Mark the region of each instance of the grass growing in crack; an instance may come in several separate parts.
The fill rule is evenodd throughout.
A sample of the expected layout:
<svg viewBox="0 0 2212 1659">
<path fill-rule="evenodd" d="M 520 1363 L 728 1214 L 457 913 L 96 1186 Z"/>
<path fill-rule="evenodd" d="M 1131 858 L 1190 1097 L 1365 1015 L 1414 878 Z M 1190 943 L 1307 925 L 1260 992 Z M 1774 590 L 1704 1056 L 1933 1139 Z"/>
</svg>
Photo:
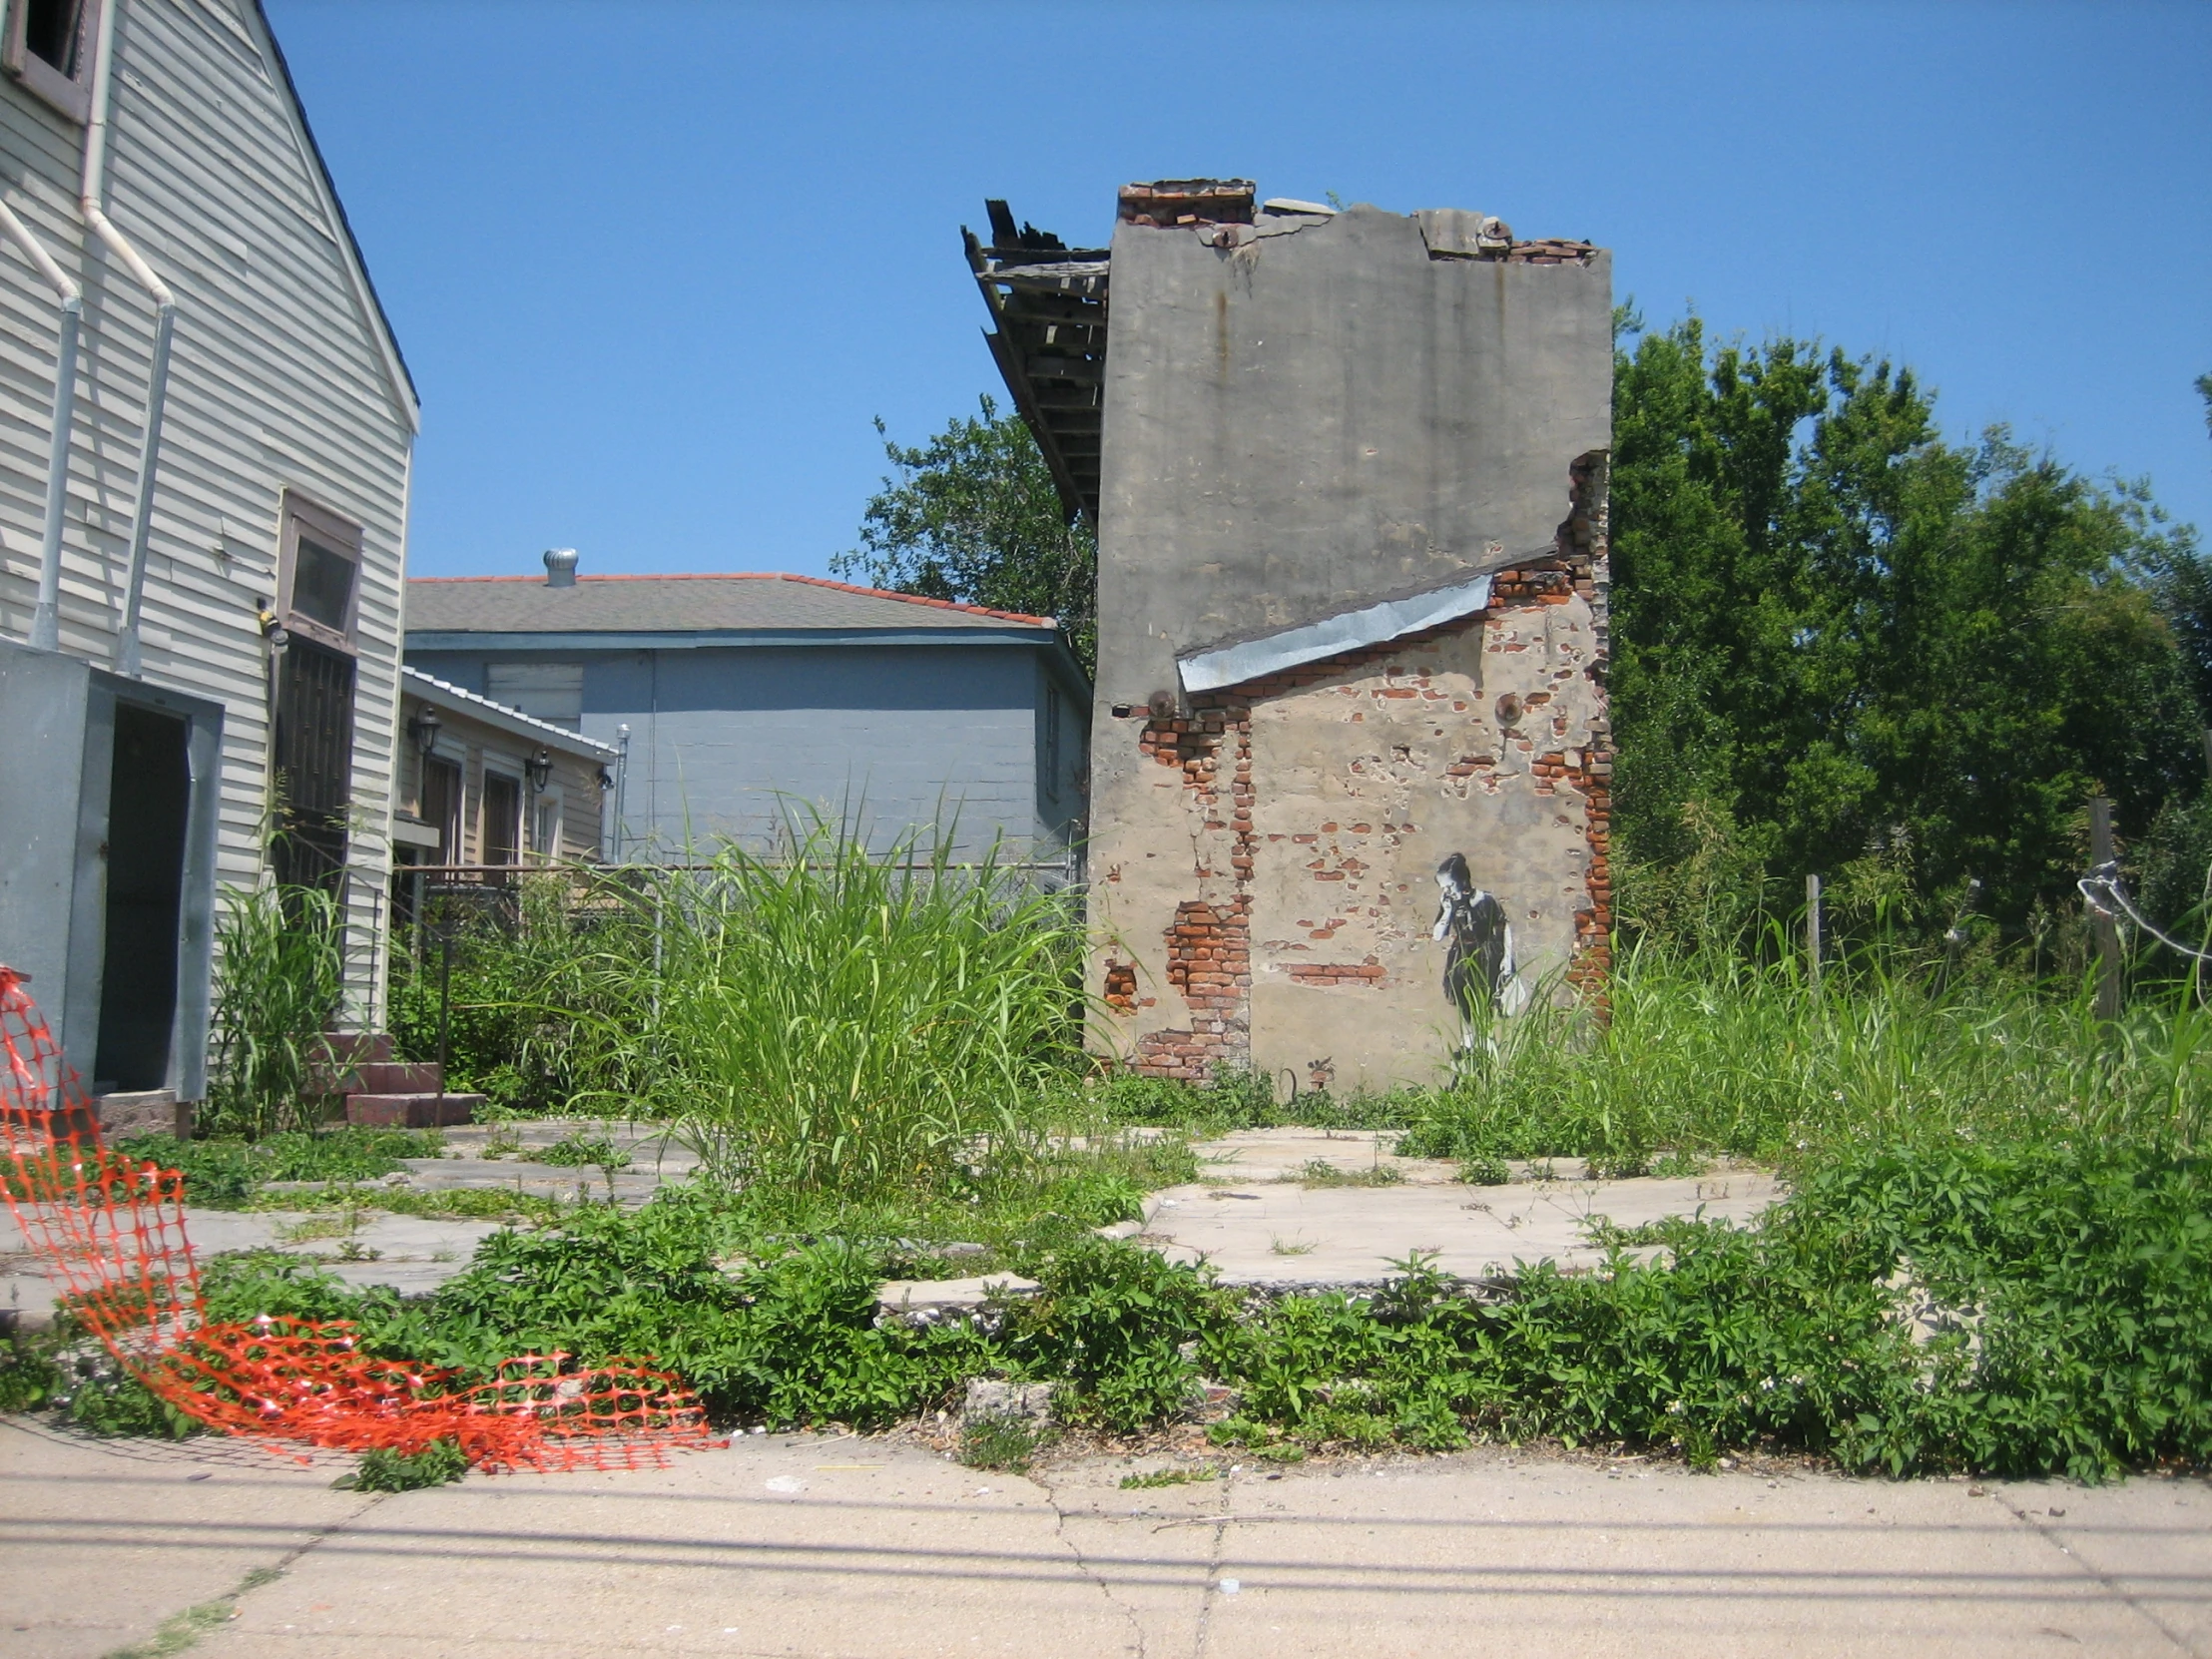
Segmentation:
<svg viewBox="0 0 2212 1659">
<path fill-rule="evenodd" d="M 1402 1184 L 1403 1176 L 1395 1166 L 1377 1164 L 1367 1169 L 1344 1169 L 1318 1156 L 1294 1171 L 1286 1173 L 1281 1180 L 1313 1188 L 1382 1188 Z"/>
<path fill-rule="evenodd" d="M 438 1132 L 331 1126 L 318 1131 L 276 1134 L 254 1141 L 226 1137 L 182 1142 L 169 1135 L 130 1136 L 117 1141 L 115 1150 L 132 1159 L 184 1172 L 187 1203 L 195 1208 L 236 1210 L 249 1207 L 256 1200 L 256 1189 L 269 1182 L 318 1181 L 352 1183 L 374 1180 L 398 1171 L 402 1159 L 438 1157 L 444 1144 Z M 311 1198 L 310 1194 L 290 1193 L 279 1196 L 292 1205 Z"/>
<path fill-rule="evenodd" d="M 1054 1431 L 1045 1423 L 1008 1415 L 986 1415 L 962 1424 L 957 1458 L 969 1467 L 1026 1474 L 1036 1456 L 1055 1439 Z"/>
<path fill-rule="evenodd" d="M 1194 1466 L 1171 1466 L 1125 1475 L 1119 1482 L 1120 1489 L 1128 1490 L 1166 1488 L 1184 1484 L 1212 1482 L 1221 1478 L 1222 1470 L 1216 1463 Z"/>
<path fill-rule="evenodd" d="M 149 1641 L 111 1651 L 103 1659 L 171 1659 L 194 1648 L 204 1637 L 237 1616 L 237 1602 L 243 1595 L 281 1576 L 276 1569 L 258 1568 L 248 1573 L 235 1590 L 223 1597 L 188 1608 L 164 1621 Z"/>
</svg>

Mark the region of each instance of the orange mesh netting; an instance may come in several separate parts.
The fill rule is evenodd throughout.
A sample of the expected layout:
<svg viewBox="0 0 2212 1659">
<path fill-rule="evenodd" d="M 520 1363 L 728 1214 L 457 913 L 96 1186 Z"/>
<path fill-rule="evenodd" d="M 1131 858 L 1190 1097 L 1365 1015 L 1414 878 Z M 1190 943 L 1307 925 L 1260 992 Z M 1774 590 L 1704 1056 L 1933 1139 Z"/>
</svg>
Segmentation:
<svg viewBox="0 0 2212 1659">
<path fill-rule="evenodd" d="M 186 1222 L 184 1176 L 107 1150 L 95 1114 L 18 973 L 0 964 L 0 1182 L 29 1249 L 45 1263 L 63 1305 L 132 1377 L 176 1409 L 225 1432 L 351 1451 L 385 1448 L 413 1454 L 442 1439 L 456 1440 L 472 1464 L 494 1469 L 598 1469 L 661 1465 L 669 1450 L 705 1444 L 709 1434 L 695 1397 L 668 1375 L 628 1363 L 574 1370 L 560 1354 L 519 1356 L 499 1366 L 491 1382 L 460 1386 L 456 1373 L 363 1355 L 354 1325 L 265 1316 L 246 1325 L 207 1322 Z"/>
</svg>

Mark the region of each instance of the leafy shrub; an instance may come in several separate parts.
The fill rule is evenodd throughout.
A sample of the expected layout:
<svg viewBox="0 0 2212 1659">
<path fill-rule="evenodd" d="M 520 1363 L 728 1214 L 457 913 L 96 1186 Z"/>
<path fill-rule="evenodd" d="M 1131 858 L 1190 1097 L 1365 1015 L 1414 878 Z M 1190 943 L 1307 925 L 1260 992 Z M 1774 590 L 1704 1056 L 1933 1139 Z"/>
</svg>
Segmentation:
<svg viewBox="0 0 2212 1659">
<path fill-rule="evenodd" d="M 22 1412 L 39 1408 L 49 1402 L 60 1389 L 63 1376 L 47 1346 L 12 1335 L 0 1347 L 0 1413 Z"/>
<path fill-rule="evenodd" d="M 363 1454 L 355 1470 L 333 1482 L 336 1489 L 396 1493 L 461 1481 L 468 1468 L 468 1457 L 456 1441 L 442 1438 L 411 1454 L 388 1448 L 373 1448 Z"/>
<path fill-rule="evenodd" d="M 1196 1274 L 1144 1249 L 1088 1238 L 1055 1255 L 1039 1269 L 1040 1293 L 1034 1305 L 1017 1311 L 1003 1345 L 1026 1376 L 1070 1380 L 1075 1385 L 1067 1401 L 1070 1420 L 1126 1433 L 1179 1413 L 1189 1404 L 1199 1373 L 1184 1344 L 1218 1335 L 1233 1318 L 1229 1299 Z"/>
</svg>

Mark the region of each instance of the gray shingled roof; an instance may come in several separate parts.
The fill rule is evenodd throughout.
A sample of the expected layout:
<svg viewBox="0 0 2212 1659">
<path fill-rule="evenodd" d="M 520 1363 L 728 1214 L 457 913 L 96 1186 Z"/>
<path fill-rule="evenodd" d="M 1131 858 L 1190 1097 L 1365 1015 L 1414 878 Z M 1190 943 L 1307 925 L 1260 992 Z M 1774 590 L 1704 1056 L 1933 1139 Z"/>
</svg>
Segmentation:
<svg viewBox="0 0 2212 1659">
<path fill-rule="evenodd" d="M 406 625 L 409 633 L 523 633 L 860 630 L 1003 631 L 1011 627 L 1047 630 L 1047 620 L 889 593 L 789 574 L 664 576 L 580 575 L 572 587 L 553 587 L 540 577 L 418 578 L 406 582 Z"/>
</svg>

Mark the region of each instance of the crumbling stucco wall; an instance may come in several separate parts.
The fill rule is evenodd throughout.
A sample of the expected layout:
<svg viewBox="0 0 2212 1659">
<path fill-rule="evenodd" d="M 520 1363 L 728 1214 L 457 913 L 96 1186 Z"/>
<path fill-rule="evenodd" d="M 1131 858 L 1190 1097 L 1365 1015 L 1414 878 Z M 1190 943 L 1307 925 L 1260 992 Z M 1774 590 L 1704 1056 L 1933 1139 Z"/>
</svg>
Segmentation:
<svg viewBox="0 0 2212 1659">
<path fill-rule="evenodd" d="M 1603 251 L 1548 244 L 1542 260 L 1432 258 L 1415 220 L 1362 209 L 1296 227 L 1120 227 L 1113 244 L 1113 343 L 1108 354 L 1101 496 L 1099 682 L 1091 756 L 1093 986 L 1105 999 L 1096 1042 L 1142 1071 L 1200 1081 L 1225 1064 L 1343 1091 L 1438 1080 L 1459 1037 L 1460 1020 L 1443 986 L 1445 947 L 1434 940 L 1438 861 L 1455 851 L 1511 922 L 1520 990 L 1600 984 L 1607 965 L 1610 742 L 1605 710 L 1605 476 L 1611 365 L 1609 275 Z M 1488 607 L 1431 628 L 1216 690 L 1186 690 L 1182 659 L 1489 574 Z"/>
<path fill-rule="evenodd" d="M 1360 207 L 1333 218 L 1167 229 L 1120 225 L 1112 242 L 1112 344 L 1107 356 L 1102 450 L 1099 705 L 1138 704 L 1175 685 L 1175 654 L 1302 624 L 1360 605 L 1428 590 L 1547 551 L 1566 508 L 1570 463 L 1610 446 L 1611 302 L 1609 256 L 1597 249 L 1555 264 L 1431 257 L 1416 219 Z"/>
<path fill-rule="evenodd" d="M 1580 557 L 1499 574 L 1490 609 L 1469 620 L 1196 700 L 1188 718 L 1127 720 L 1144 767 L 1117 800 L 1113 855 L 1094 858 L 1093 912 L 1102 940 L 1095 973 L 1112 1009 L 1100 1026 L 1104 1044 L 1141 1071 L 1202 1081 L 1221 1064 L 1292 1077 L 1300 1088 L 1373 1089 L 1437 1081 L 1460 1027 L 1443 986 L 1445 948 L 1430 936 L 1438 909 L 1437 863 L 1456 850 L 1511 920 L 1521 993 L 1554 995 L 1604 974 L 1609 927 L 1609 734 L 1597 672 L 1602 654 L 1602 562 Z"/>
</svg>

